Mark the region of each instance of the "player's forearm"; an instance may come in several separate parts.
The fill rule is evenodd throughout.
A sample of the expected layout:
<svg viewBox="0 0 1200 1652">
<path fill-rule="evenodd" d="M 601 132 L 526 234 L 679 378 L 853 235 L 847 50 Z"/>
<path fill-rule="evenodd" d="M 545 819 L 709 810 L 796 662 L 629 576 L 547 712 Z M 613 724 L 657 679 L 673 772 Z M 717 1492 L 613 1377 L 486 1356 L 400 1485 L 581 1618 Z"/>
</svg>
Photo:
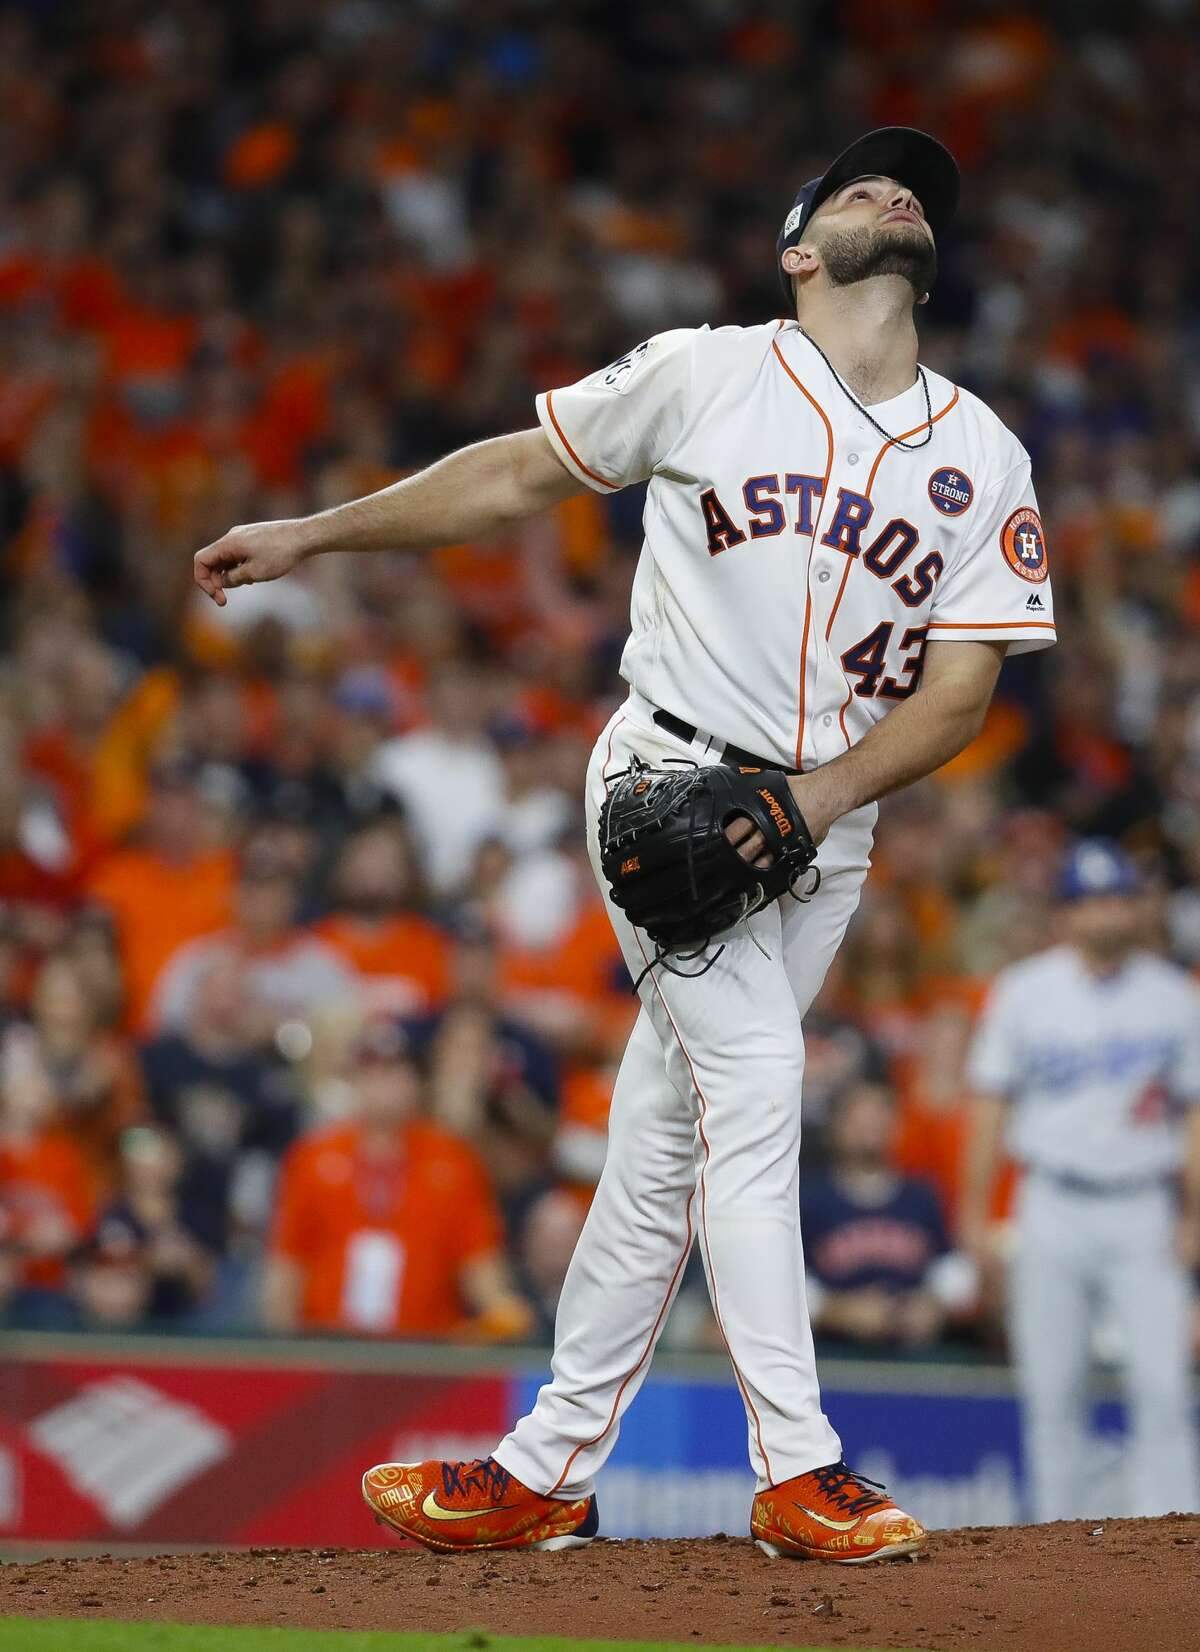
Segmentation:
<svg viewBox="0 0 1200 1652">
<path fill-rule="evenodd" d="M 816 799 L 823 819 L 829 822 L 932 774 L 964 749 L 981 730 L 992 688 L 981 694 L 978 683 L 953 679 L 924 686 L 894 709 L 847 752 L 827 764 L 804 775 L 796 790 L 801 809 L 810 808 Z"/>
<path fill-rule="evenodd" d="M 554 456 L 540 428 L 490 439 L 452 453 L 421 471 L 375 493 L 332 508 L 304 520 L 309 555 L 330 551 L 423 550 L 502 533 L 582 489 Z"/>
</svg>

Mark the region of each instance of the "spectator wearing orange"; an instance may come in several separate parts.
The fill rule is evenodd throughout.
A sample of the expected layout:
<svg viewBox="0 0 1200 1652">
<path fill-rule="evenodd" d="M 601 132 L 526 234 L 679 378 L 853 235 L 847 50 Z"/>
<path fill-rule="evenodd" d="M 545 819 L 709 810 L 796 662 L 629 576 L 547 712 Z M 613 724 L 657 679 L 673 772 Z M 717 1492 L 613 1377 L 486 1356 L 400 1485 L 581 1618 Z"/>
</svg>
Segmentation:
<svg viewBox="0 0 1200 1652">
<path fill-rule="evenodd" d="M 61 1291 L 64 1279 L 64 1260 L 89 1230 L 94 1211 L 88 1164 L 73 1140 L 56 1122 L 54 1094 L 30 1041 L 8 1041 L 0 1061 L 0 1307 L 17 1323 L 60 1323 L 63 1318 Z"/>
<path fill-rule="evenodd" d="M 420 1115 L 422 1081 L 395 1024 L 369 1023 L 352 1054 L 354 1109 L 350 1123 L 317 1132 L 294 1145 L 285 1160 L 264 1287 L 264 1321 L 272 1331 L 331 1331 L 421 1337 L 472 1336 L 507 1339 L 525 1334 L 531 1323 L 530 1309 L 513 1289 L 504 1257 L 502 1222 L 485 1163 L 469 1145 Z"/>
<path fill-rule="evenodd" d="M 447 935 L 420 912 L 417 868 L 408 835 L 398 819 L 393 816 L 364 825 L 351 836 L 342 851 L 332 877 L 332 913 L 314 926 L 313 934 L 337 952 L 362 980 L 367 1010 L 404 1017 L 425 1013 L 442 1005 L 449 990 L 451 946 Z"/>
<path fill-rule="evenodd" d="M 468 884 L 472 906 L 496 937 L 500 990 L 510 1011 L 568 1058 L 595 1061 L 622 1047 L 637 1014 L 637 1002 L 604 906 L 595 885 L 582 841 L 520 848 L 516 832 L 507 840 L 497 835 L 480 846 Z M 547 787 L 547 802 L 555 795 Z"/>
<path fill-rule="evenodd" d="M 607 1154 L 608 1122 L 617 1067 L 610 1065 L 579 1065 L 569 1069 L 564 1079 L 552 1150 L 553 1167 L 562 1189 L 585 1215 L 590 1206 Z"/>
<path fill-rule="evenodd" d="M 257 1018 L 259 1040 L 270 1043 L 283 1021 L 296 1020 L 308 1023 L 355 1000 L 356 978 L 333 950 L 296 919 L 299 900 L 298 877 L 286 858 L 266 840 L 251 844 L 239 865 L 233 925 L 222 931 L 186 944 L 167 960 L 156 986 L 149 1019 L 157 1031 L 176 1030 L 187 1023 L 195 993 L 215 963 L 238 972 L 249 1013 Z"/>
<path fill-rule="evenodd" d="M 94 1198 L 101 1199 L 111 1194 L 118 1165 L 119 1142 L 123 1131 L 143 1117 L 145 1100 L 140 1070 L 127 1043 L 100 1023 L 97 1005 L 89 992 L 85 976 L 69 956 L 61 955 L 48 958 L 35 979 L 29 1010 L 39 1059 L 57 1099 L 60 1121 L 87 1161 Z"/>
<path fill-rule="evenodd" d="M 154 773 L 141 841 L 107 856 L 97 866 L 88 883 L 89 895 L 113 914 L 125 978 L 125 1020 L 130 1029 L 145 1030 L 154 985 L 166 961 L 185 943 L 225 927 L 231 914 L 234 870 L 231 854 L 209 844 L 202 801 L 193 773 L 181 763 L 160 766 Z"/>
<path fill-rule="evenodd" d="M 845 997 L 844 1008 L 883 1049 L 891 1063 L 910 1060 L 915 1049 L 922 1009 L 921 997 L 925 976 L 920 948 L 903 901 L 886 888 L 870 887 L 848 932 L 839 974 Z"/>
</svg>

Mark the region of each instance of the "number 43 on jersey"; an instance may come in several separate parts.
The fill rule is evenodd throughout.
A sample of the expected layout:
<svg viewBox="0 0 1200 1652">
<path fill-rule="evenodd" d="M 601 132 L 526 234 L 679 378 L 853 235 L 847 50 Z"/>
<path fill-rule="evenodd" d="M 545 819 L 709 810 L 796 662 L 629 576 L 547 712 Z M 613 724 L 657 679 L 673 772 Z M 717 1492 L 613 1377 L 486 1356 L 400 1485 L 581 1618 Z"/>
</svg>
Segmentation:
<svg viewBox="0 0 1200 1652">
<path fill-rule="evenodd" d="M 841 666 L 848 679 L 857 678 L 852 692 L 859 698 L 879 697 L 891 700 L 907 699 L 919 685 L 928 633 L 924 626 L 904 628 L 899 639 L 898 678 L 887 674 L 888 652 L 897 627 L 893 621 L 882 621 L 866 636 L 841 655 Z"/>
</svg>

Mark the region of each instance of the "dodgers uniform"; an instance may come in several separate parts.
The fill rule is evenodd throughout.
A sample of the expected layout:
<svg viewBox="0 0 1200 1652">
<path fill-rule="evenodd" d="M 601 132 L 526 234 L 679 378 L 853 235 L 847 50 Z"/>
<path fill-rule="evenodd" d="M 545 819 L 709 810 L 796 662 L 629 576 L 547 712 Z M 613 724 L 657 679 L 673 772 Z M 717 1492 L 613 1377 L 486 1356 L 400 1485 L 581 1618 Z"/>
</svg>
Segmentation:
<svg viewBox="0 0 1200 1652">
<path fill-rule="evenodd" d="M 839 756 L 918 686 L 926 641 L 1005 641 L 1014 652 L 1043 647 L 1055 638 L 1045 543 L 1024 449 L 986 405 L 931 371 L 922 382 L 869 411 L 892 439 L 880 435 L 794 320 L 760 326 L 667 331 L 577 384 L 539 397 L 538 417 L 559 458 L 578 479 L 602 495 L 646 480 L 645 538 L 632 593 L 632 632 L 621 666 L 630 694 L 597 741 L 586 782 L 589 844 L 599 877 L 596 821 L 607 783 L 632 760 L 717 762 L 728 744 L 787 770 L 808 769 Z M 747 1410 L 750 1455 L 760 1489 L 840 1459 L 841 1446 L 821 1407 L 806 1300 L 797 1199 L 804 1016 L 843 937 L 867 872 L 876 809 L 872 804 L 837 821 L 820 850 L 821 889 L 806 905 L 785 897 L 728 934 L 714 967 L 693 979 L 651 969 L 639 985 L 642 1007 L 614 1088 L 607 1164 L 561 1295 L 552 1379 L 494 1457 L 525 1485 L 566 1499 L 587 1497 L 644 1376 L 694 1242 L 699 1244 L 714 1308 Z M 653 947 L 610 903 L 610 915 L 632 975 L 643 975 Z"/>
<path fill-rule="evenodd" d="M 974 1089 L 1009 1099 L 1008 1146 L 1025 1171 L 1016 1214 L 1017 1247 L 1010 1282 L 1011 1340 L 1024 1411 L 1025 1449 L 1033 1516 L 1039 1520 L 1119 1513 L 1151 1515 L 1200 1507 L 1189 1345 L 1191 1282 L 1174 1252 L 1175 1189 L 1186 1109 L 1200 1104 L 1200 989 L 1184 971 L 1148 952 L 1135 952 L 1110 976 L 1095 975 L 1074 947 L 1062 944 L 1009 968 L 998 975 L 968 1062 Z M 1130 1411 L 1125 1507 L 1087 1507 L 1087 1385 L 1095 1314 L 1103 1306 L 1120 1328 Z"/>
</svg>

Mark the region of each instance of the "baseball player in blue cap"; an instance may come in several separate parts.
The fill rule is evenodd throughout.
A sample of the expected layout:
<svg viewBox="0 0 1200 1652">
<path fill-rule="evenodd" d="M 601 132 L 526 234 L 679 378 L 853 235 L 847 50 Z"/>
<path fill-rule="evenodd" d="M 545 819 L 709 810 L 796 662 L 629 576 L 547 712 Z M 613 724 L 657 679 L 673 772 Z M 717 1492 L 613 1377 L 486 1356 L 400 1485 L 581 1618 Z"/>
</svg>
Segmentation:
<svg viewBox="0 0 1200 1652">
<path fill-rule="evenodd" d="M 1200 1484 L 1191 1393 L 1190 1316 L 1194 1271 L 1200 1258 L 1200 989 L 1187 973 L 1141 946 L 1145 901 L 1134 864 L 1115 843 L 1092 838 L 1075 843 L 1065 858 L 1058 885 L 1063 942 L 999 973 L 968 1061 L 976 1108 L 964 1205 L 965 1239 L 979 1249 L 1002 1134 L 1025 1172 L 1018 1201 L 1010 1285 L 1010 1335 L 1023 1407 L 1026 1464 L 1033 1515 L 1039 1520 L 1122 1513 L 1153 1515 L 1200 1508 Z M 1125 1496 L 1090 1486 L 1086 1383 L 1100 1316 L 1117 1330 L 1130 1415 Z"/>
</svg>

